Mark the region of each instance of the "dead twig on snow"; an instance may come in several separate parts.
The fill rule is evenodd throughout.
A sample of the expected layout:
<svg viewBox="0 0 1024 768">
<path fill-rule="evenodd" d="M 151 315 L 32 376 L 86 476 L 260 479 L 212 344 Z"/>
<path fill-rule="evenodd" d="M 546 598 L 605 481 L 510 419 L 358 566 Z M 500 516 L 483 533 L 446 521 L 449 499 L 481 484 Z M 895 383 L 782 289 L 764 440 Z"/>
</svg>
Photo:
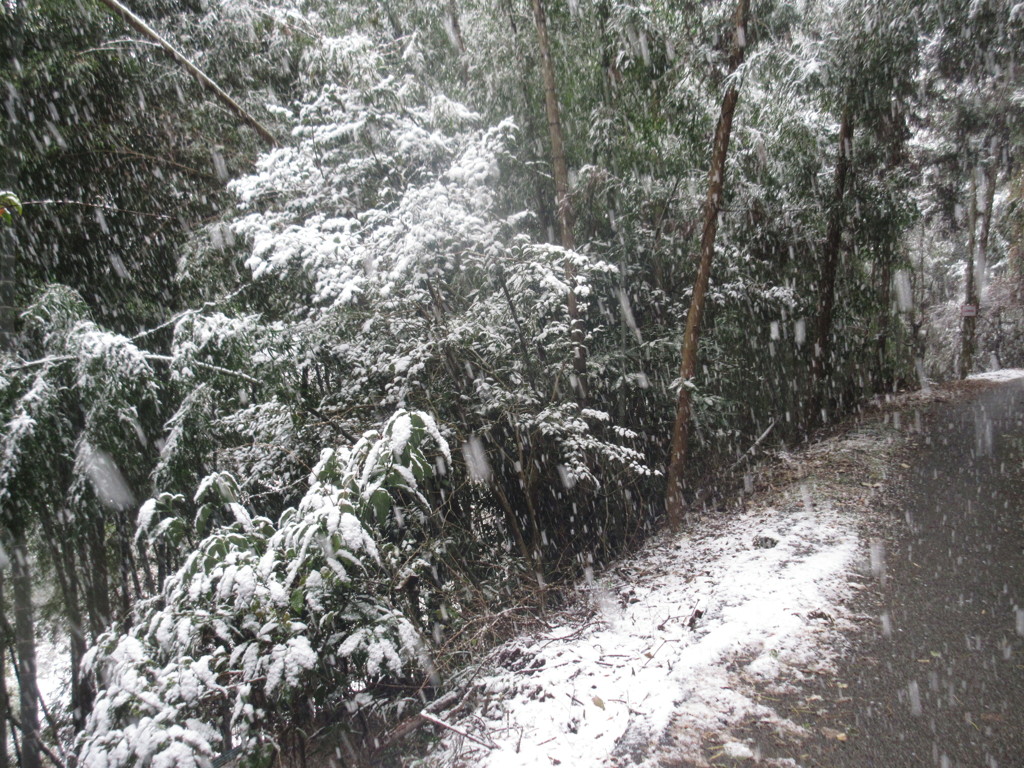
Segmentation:
<svg viewBox="0 0 1024 768">
<path fill-rule="evenodd" d="M 429 722 L 449 730 L 462 736 L 480 745 L 492 750 L 498 746 L 492 743 L 488 743 L 474 736 L 467 731 L 452 724 L 446 722 L 427 712 L 421 712 L 420 717 Z"/>
</svg>

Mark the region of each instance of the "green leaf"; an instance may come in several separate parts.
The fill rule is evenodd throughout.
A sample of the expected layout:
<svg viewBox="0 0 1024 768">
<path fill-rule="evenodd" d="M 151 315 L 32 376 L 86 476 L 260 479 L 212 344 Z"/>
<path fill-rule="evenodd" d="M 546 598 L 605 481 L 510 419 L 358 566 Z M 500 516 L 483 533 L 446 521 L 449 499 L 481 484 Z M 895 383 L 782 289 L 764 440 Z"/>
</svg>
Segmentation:
<svg viewBox="0 0 1024 768">
<path fill-rule="evenodd" d="M 381 487 L 373 492 L 370 498 L 370 505 L 375 517 L 377 524 L 381 526 L 385 525 L 392 503 L 392 499 L 389 493 Z"/>
<path fill-rule="evenodd" d="M 18 197 L 11 192 L 5 191 L 0 194 L 0 216 L 6 224 L 11 224 L 13 220 L 11 213 L 12 211 L 20 215 L 24 214 L 22 205 Z"/>
<path fill-rule="evenodd" d="M 199 536 L 205 536 L 208 530 L 211 516 L 215 508 L 214 504 L 204 504 L 199 509 L 196 516 L 195 527 Z"/>
<path fill-rule="evenodd" d="M 178 546 L 185 537 L 185 524 L 181 518 L 172 518 L 167 527 L 167 536 L 171 544 Z"/>
</svg>

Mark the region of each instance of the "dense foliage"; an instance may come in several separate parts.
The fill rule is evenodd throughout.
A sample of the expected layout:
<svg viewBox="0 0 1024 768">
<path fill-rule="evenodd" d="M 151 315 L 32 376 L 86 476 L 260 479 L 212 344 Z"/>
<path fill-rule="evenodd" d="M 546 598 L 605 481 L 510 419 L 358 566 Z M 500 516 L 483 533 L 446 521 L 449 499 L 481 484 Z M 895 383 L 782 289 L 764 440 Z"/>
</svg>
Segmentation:
<svg viewBox="0 0 1024 768">
<path fill-rule="evenodd" d="M 1005 0 L 753 2 L 742 64 L 729 74 L 732 4 L 551 3 L 539 20 L 530 4 L 396 0 L 364 7 L 315 2 L 143 2 L 132 8 L 273 132 L 278 145 L 264 146 L 165 55 L 96 3 L 0 0 L 0 78 L 3 94 L 0 256 L 5 349 L 0 357 L 0 605 L 0 666 L 19 675 L 0 675 L 0 768 L 10 764 L 13 740 L 28 768 L 47 750 L 87 766 L 203 766 L 232 749 L 254 765 L 301 755 L 308 736 L 327 724 L 368 736 L 443 688 L 441 648 L 469 635 L 474 616 L 525 598 L 544 603 L 551 583 L 589 571 L 643 538 L 661 516 L 665 461 L 678 389 L 689 388 L 694 406 L 686 492 L 699 508 L 702 475 L 730 464 L 759 437 L 791 442 L 878 394 L 989 364 L 1020 365 L 1024 355 L 1022 180 L 1014 160 L 1021 136 L 1019 51 L 1024 49 L 1024 12 Z M 723 92 L 739 89 L 697 375 L 679 382 L 680 342 L 696 270 L 712 135 Z M 68 627 L 69 694 L 40 712 L 34 647 L 48 625 Z M 555 95 L 569 176 L 567 195 L 554 195 L 550 100 Z M 544 71 L 537 25 L 550 35 L 553 71 Z M 960 320 L 960 304 L 979 305 L 978 322 Z M 568 221 L 572 246 L 555 231 Z"/>
</svg>

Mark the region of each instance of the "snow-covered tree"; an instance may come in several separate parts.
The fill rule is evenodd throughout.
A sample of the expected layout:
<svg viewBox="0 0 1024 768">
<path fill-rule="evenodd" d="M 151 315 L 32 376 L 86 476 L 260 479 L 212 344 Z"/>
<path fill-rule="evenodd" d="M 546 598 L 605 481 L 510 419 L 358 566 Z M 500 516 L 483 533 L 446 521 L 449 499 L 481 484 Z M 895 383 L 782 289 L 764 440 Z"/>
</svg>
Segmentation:
<svg viewBox="0 0 1024 768">
<path fill-rule="evenodd" d="M 593 306 L 594 293 L 607 295 L 618 269 L 582 252 L 532 242 L 516 231 L 528 212 L 509 208 L 500 192 L 503 166 L 513 165 L 517 128 L 508 121 L 486 128 L 478 115 L 439 94 L 429 95 L 411 75 L 394 74 L 393 52 L 355 33 L 329 46 L 331 81 L 295 111 L 294 145 L 266 154 L 254 175 L 233 183 L 241 201 L 241 214 L 231 226 L 236 237 L 251 246 L 244 260 L 258 285 L 270 281 L 287 287 L 272 298 L 273 311 L 293 322 L 296 341 L 304 350 L 302 395 L 316 412 L 341 420 L 354 432 L 368 415 L 404 405 L 430 408 L 463 444 L 486 448 L 466 453 L 490 465 L 484 474 L 525 558 L 541 567 L 545 537 L 565 545 L 588 521 L 566 526 L 560 509 L 574 493 L 599 487 L 601 463 L 643 475 L 643 457 L 628 445 L 629 431 L 605 427 L 609 414 L 577 407 L 573 395 L 574 362 L 564 298 L 572 290 L 583 307 Z M 591 340 L 601 338 L 602 325 L 590 322 Z M 567 281 L 564 262 L 572 262 L 576 276 Z"/>
</svg>

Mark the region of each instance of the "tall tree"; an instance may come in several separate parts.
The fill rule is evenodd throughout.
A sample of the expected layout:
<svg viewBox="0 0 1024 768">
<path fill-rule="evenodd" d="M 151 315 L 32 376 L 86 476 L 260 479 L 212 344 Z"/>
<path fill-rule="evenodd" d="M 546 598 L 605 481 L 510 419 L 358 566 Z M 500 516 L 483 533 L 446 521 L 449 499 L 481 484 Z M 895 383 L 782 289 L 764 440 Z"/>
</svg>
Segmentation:
<svg viewBox="0 0 1024 768">
<path fill-rule="evenodd" d="M 569 193 L 569 179 L 554 63 L 552 55 L 543 0 L 532 0 L 535 25 L 537 30 L 540 61 L 544 87 L 545 105 L 551 149 L 551 159 L 561 246 L 568 251 L 573 251 L 576 247 L 574 230 L 575 218 L 573 206 Z M 576 269 L 568 253 L 563 264 L 568 289 L 566 301 L 574 350 L 573 364 L 575 373 L 575 388 L 581 401 L 586 401 L 588 392 L 587 375 L 587 354 L 584 323 L 581 317 L 576 294 Z"/>
<path fill-rule="evenodd" d="M 17 306 L 15 250 L 15 236 L 13 231 L 0 222 L 0 352 L 10 351 L 14 347 L 18 313 Z M 4 70 L 15 71 L 22 56 L 23 42 L 24 11 L 20 2 L 10 7 L 0 2 L 0 16 L 5 28 L 0 44 L 0 73 Z M 21 158 L 20 144 L 22 140 L 21 131 L 9 131 L 0 147 L 0 194 L 10 194 L 17 187 Z M 12 207 L 7 203 L 0 198 L 0 207 Z M 0 86 L 6 85 L 0 77 Z"/>
<path fill-rule="evenodd" d="M 922 6 L 929 42 L 920 80 L 928 99 L 920 130 L 931 139 L 931 149 L 922 151 L 929 204 L 942 215 L 936 226 L 960 259 L 958 273 L 965 277 L 954 289 L 942 280 L 941 300 L 949 300 L 953 289 L 957 294 L 955 305 L 968 304 L 978 308 L 978 317 L 954 315 L 952 300 L 947 320 L 931 336 L 938 341 L 932 357 L 943 361 L 934 363 L 935 373 L 965 376 L 970 372 L 979 347 L 998 342 L 987 333 L 998 334 L 999 323 L 979 322 L 985 314 L 985 278 L 990 263 L 998 262 L 1002 252 L 998 238 L 990 248 L 988 232 L 1000 229 L 997 213 L 987 201 L 990 194 L 994 195 L 1000 173 L 1014 168 L 1024 114 L 1019 98 L 1021 80 L 1020 51 L 1024 49 L 1024 19 L 1013 0 L 992 0 L 982 3 L 966 0 L 935 0 Z"/>
<path fill-rule="evenodd" d="M 41 768 L 42 743 L 40 737 L 39 708 L 39 693 L 37 685 L 37 674 L 34 608 L 32 598 L 32 587 L 33 583 L 27 532 L 27 521 L 21 520 L 10 527 L 11 567 L 11 579 L 14 604 L 14 624 L 21 738 L 21 768 Z"/>
<path fill-rule="evenodd" d="M 899 0 L 884 5 L 867 0 L 852 0 L 841 6 L 831 29 L 828 68 L 828 101 L 840 109 L 838 148 L 833 178 L 826 205 L 826 231 L 817 266 L 817 293 L 814 344 L 811 354 L 812 389 L 807 402 L 808 422 L 813 425 L 827 419 L 831 408 L 849 403 L 848 396 L 857 389 L 849 381 L 858 375 L 849 364 L 837 373 L 837 360 L 856 358 L 851 349 L 839 345 L 842 327 L 836 307 L 848 308 L 836 302 L 843 289 L 840 272 L 844 264 L 842 246 L 850 212 L 859 216 L 885 198 L 880 181 L 894 165 L 905 137 L 899 116 L 908 112 L 908 103 L 915 95 L 914 80 L 920 47 L 919 22 L 915 4 Z M 869 312 L 875 314 L 892 312 L 887 302 L 888 282 L 883 276 L 892 272 L 885 264 L 901 235 L 900 206 L 883 203 L 863 232 L 851 230 L 847 296 L 857 294 L 859 279 L 856 264 L 861 254 L 880 254 L 884 286 L 873 295 Z M 857 158 L 853 156 L 854 124 L 859 138 Z M 876 337 L 875 355 L 884 339 Z M 885 329 L 888 319 L 878 322 L 878 328 Z M 862 145 L 873 150 L 861 153 Z M 854 205 L 847 204 L 852 194 Z"/>
<path fill-rule="evenodd" d="M 959 373 L 962 380 L 970 374 L 975 351 L 975 336 L 979 303 L 979 291 L 976 260 L 978 215 L 976 173 L 976 169 L 972 168 L 970 172 L 970 180 L 968 198 L 966 260 L 964 265 L 965 285 L 964 305 L 961 321 L 961 347 Z"/>
<path fill-rule="evenodd" d="M 25 521 L 9 513 L 0 515 L 0 611 L 5 607 L 3 592 L 4 570 L 10 566 L 14 608 L 13 638 L 6 637 L 7 620 L 0 632 L 4 636 L 0 644 L 0 766 L 7 767 L 7 722 L 12 719 L 6 684 L 6 644 L 13 640 L 19 692 L 19 714 L 21 726 L 21 767 L 38 768 L 41 763 L 36 675 L 34 621 L 32 599 L 32 587 Z M 15 131 L 10 145 L 0 147 L 0 207 L 3 211 L 0 221 L 0 356 L 12 355 L 16 342 L 15 240 L 10 225 L 11 211 L 20 211 L 20 201 L 8 189 L 17 183 L 17 174 L 20 163 L 20 138 Z M 16 67 L 23 48 L 23 11 L 20 3 L 10 7 L 0 2 L 0 16 L 5 26 L 3 50 L 4 65 Z M 3 552 L 6 544 L 9 554 Z"/>
<path fill-rule="evenodd" d="M 10 711 L 9 696 L 7 686 L 7 655 L 9 644 L 12 640 L 6 617 L 0 617 L 0 768 L 8 768 L 9 763 L 8 750 L 8 733 L 7 729 Z M 6 552 L 0 558 L 0 606 L 6 606 L 6 601 L 4 592 L 5 582 L 5 571 L 8 565 Z"/>
<path fill-rule="evenodd" d="M 968 195 L 968 213 L 967 258 L 964 271 L 965 277 L 965 306 L 969 308 L 962 317 L 961 332 L 960 378 L 966 378 L 971 372 L 977 347 L 976 336 L 978 317 L 981 312 L 981 300 L 984 295 L 989 263 L 989 248 L 999 156 L 997 136 L 991 136 L 984 144 L 982 151 L 985 157 L 971 172 Z"/>
<path fill-rule="evenodd" d="M 689 444 L 689 435 L 692 407 L 691 381 L 695 376 L 701 323 L 710 276 L 719 219 L 722 208 L 727 154 L 734 116 L 739 94 L 738 83 L 730 77 L 714 136 L 707 195 L 704 206 L 702 235 L 700 245 L 700 258 L 682 343 L 678 398 L 667 471 L 666 512 L 669 525 L 675 529 L 681 524 L 685 503 L 683 487 Z M 750 0 L 739 0 L 734 18 L 734 26 L 728 68 L 731 76 L 743 62 L 747 43 L 747 25 L 750 13 Z"/>
<path fill-rule="evenodd" d="M 829 206 L 827 232 L 822 251 L 818 289 L 815 342 L 812 354 L 812 388 L 809 413 L 811 423 L 818 420 L 825 397 L 825 390 L 830 372 L 831 346 L 836 283 L 845 215 L 844 205 L 853 150 L 854 123 L 851 102 L 847 100 L 842 112 L 831 201 Z"/>
</svg>

